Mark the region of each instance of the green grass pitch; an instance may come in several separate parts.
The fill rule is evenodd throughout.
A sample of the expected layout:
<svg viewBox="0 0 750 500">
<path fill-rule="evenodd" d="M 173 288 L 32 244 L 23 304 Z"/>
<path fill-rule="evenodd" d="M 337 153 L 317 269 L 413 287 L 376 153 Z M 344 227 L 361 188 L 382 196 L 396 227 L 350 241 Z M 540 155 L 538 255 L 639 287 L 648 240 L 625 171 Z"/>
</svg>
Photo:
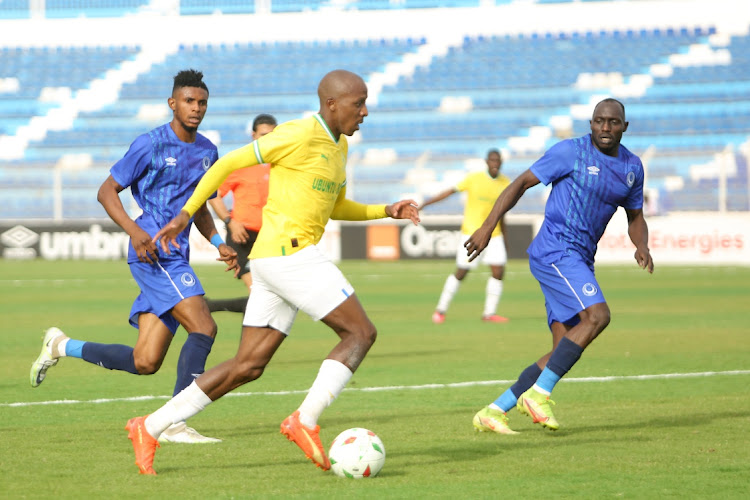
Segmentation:
<svg viewBox="0 0 750 500">
<path fill-rule="evenodd" d="M 555 433 L 541 429 L 514 410 L 509 415 L 517 437 L 474 432 L 471 422 L 474 413 L 497 397 L 529 363 L 550 348 L 541 294 L 524 261 L 510 261 L 499 312 L 512 320 L 505 325 L 480 322 L 487 268 L 468 274 L 442 326 L 431 324 L 430 317 L 445 279 L 453 269 L 452 261 L 373 262 L 345 261 L 340 264 L 379 331 L 378 341 L 345 391 L 320 419 L 324 444 L 348 427 L 368 427 L 382 438 L 388 455 L 378 478 L 348 481 L 317 469 L 279 433 L 279 423 L 298 406 L 336 338 L 326 327 L 301 313 L 294 328 L 262 377 L 209 407 L 189 422 L 201 432 L 225 440 L 217 445 L 164 445 L 156 454 L 157 477 L 139 477 L 124 427 L 128 418 L 154 411 L 172 394 L 176 360 L 186 332 L 180 330 L 160 372 L 148 377 L 108 371 L 78 360 L 62 359 L 39 388 L 30 388 L 28 370 L 37 355 L 43 330 L 54 324 L 76 339 L 133 345 L 135 333 L 126 320 L 136 289 L 124 262 L 42 261 L 0 261 L 0 472 L 0 494 L 5 498 L 565 498 L 750 498 L 750 330 L 747 315 L 750 299 L 750 269 L 737 267 L 658 267 L 653 276 L 633 266 L 600 266 L 597 276 L 612 311 L 612 322 L 553 393 L 561 430 Z M 234 355 L 239 339 L 241 315 L 218 312 L 219 335 L 207 365 L 212 366 Z M 196 270 L 211 297 L 240 296 L 243 286 L 215 266 L 197 266 Z"/>
</svg>

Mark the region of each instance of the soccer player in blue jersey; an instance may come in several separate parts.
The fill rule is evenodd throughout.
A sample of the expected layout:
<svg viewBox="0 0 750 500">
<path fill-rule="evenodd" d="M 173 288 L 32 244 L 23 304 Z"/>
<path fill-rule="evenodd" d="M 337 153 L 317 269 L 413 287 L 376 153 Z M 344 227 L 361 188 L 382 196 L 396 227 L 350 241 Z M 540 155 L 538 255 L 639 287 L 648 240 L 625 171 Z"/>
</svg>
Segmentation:
<svg viewBox="0 0 750 500">
<path fill-rule="evenodd" d="M 528 249 L 530 270 L 540 285 L 545 298 L 548 324 L 552 334 L 553 349 L 525 369 L 514 384 L 495 401 L 475 414 L 473 425 L 478 431 L 491 431 L 503 434 L 516 434 L 508 425 L 506 412 L 515 407 L 548 429 L 557 430 L 559 425 L 551 410 L 550 394 L 556 384 L 576 363 L 585 349 L 610 323 L 610 311 L 594 274 L 594 258 L 599 240 L 617 207 L 622 205 L 627 215 L 629 236 L 636 248 L 635 259 L 638 265 L 652 274 L 654 265 L 648 246 L 648 228 L 642 211 L 644 174 L 641 160 L 619 143 L 628 126 L 623 103 L 609 97 L 597 104 L 590 122 L 591 133 L 581 137 L 560 142 L 551 148 L 501 194 L 483 225 L 466 241 L 467 254 L 473 261 L 487 245 L 492 231 L 499 221 L 518 201 L 528 189 L 540 183 L 553 185 L 546 205 L 544 222 Z"/>
<path fill-rule="evenodd" d="M 209 93 L 201 72 L 186 69 L 176 75 L 168 104 L 173 112 L 173 120 L 136 138 L 123 158 L 111 168 L 110 175 L 99 188 L 98 199 L 112 219 L 129 234 L 131 243 L 127 261 L 140 292 L 130 310 L 129 321 L 139 332 L 135 347 L 115 344 L 101 344 L 71 339 L 58 328 L 50 328 L 45 334 L 41 352 L 31 369 L 31 385 L 36 388 L 45 378 L 47 370 L 56 364 L 61 357 L 79 358 L 105 368 L 143 375 L 155 373 L 161 366 L 178 326 L 182 325 L 188 333 L 179 357 L 174 395 L 178 393 L 202 373 L 217 332 L 217 327 L 203 298 L 204 290 L 190 265 L 188 240 L 190 224 L 176 238 L 180 246 L 170 254 L 159 252 L 152 239 L 158 230 L 178 214 L 204 174 L 218 158 L 217 146 L 196 131 L 206 112 Z M 236 252 L 224 243 L 216 229 L 212 217 L 204 204 L 195 212 L 194 221 L 200 232 L 218 248 L 220 261 L 224 261 L 230 269 L 237 269 Z M 215 442 L 220 440 L 203 436 L 179 421 L 161 436 L 163 441 L 187 443 Z M 127 186 L 143 212 L 136 220 L 130 219 L 118 195 Z"/>
</svg>

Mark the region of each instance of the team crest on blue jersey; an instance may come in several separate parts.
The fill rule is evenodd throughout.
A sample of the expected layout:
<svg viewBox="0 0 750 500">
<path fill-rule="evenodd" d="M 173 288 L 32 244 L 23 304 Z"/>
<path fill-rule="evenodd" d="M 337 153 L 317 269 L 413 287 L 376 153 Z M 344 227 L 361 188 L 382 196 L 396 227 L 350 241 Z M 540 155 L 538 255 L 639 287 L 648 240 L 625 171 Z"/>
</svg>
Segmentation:
<svg viewBox="0 0 750 500">
<path fill-rule="evenodd" d="M 600 170 L 598 167 L 594 166 L 588 166 L 587 169 L 590 175 L 598 175 L 598 174 Z"/>
<path fill-rule="evenodd" d="M 206 156 L 202 159 L 202 163 L 204 171 L 208 170 L 211 165 L 210 160 L 210 158 Z"/>
<path fill-rule="evenodd" d="M 597 287 L 594 284 L 590 283 L 585 283 L 587 284 L 583 285 L 582 290 L 583 294 L 587 296 L 592 296 L 596 294 L 598 290 L 597 291 Z"/>
<path fill-rule="evenodd" d="M 196 281 L 195 277 L 189 273 L 184 273 L 181 277 L 181 281 L 184 286 L 190 287 L 195 285 Z"/>
<path fill-rule="evenodd" d="M 628 172 L 627 177 L 627 184 L 629 187 L 633 186 L 633 185 L 635 181 L 635 173 L 631 171 L 632 172 Z"/>
<path fill-rule="evenodd" d="M 177 162 L 177 160 L 176 159 L 172 157 L 169 157 L 165 159 L 165 162 L 168 167 L 172 167 L 176 166 Z"/>
</svg>

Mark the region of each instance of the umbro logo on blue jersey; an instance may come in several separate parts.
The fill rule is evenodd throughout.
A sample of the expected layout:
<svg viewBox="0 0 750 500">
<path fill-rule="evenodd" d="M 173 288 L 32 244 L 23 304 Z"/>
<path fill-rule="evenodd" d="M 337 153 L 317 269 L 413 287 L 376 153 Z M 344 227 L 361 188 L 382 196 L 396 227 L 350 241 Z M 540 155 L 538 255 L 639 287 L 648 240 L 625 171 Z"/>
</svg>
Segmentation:
<svg viewBox="0 0 750 500">
<path fill-rule="evenodd" d="M 167 166 L 172 167 L 176 166 L 177 162 L 177 160 L 176 159 L 172 157 L 169 157 L 165 159 L 165 161 Z"/>
<path fill-rule="evenodd" d="M 594 166 L 588 166 L 587 169 L 590 175 L 598 175 L 598 174 L 600 170 L 598 167 Z"/>
</svg>

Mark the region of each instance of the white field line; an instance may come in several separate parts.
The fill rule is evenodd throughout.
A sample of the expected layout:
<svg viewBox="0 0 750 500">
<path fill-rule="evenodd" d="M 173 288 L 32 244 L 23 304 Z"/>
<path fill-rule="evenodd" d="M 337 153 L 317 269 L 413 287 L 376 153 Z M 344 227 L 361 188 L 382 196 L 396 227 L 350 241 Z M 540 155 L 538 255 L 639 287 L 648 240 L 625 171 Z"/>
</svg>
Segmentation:
<svg viewBox="0 0 750 500">
<path fill-rule="evenodd" d="M 638 381 L 721 376 L 750 375 L 750 370 L 733 370 L 733 371 L 683 373 L 622 376 L 586 377 L 561 379 L 563 382 L 576 383 L 595 383 L 625 381 Z M 505 385 L 512 384 L 516 380 L 489 380 L 487 381 L 473 381 L 442 384 L 433 384 L 402 386 L 392 386 L 357 388 L 345 388 L 346 392 L 374 392 L 456 388 L 492 385 Z M 0 407 L 23 407 L 47 405 L 86 404 L 95 404 L 119 402 L 129 402 L 159 400 L 169 400 L 172 396 L 164 396 L 149 395 L 136 397 L 118 398 L 107 398 L 88 400 L 60 400 L 28 402 L 0 403 Z M 278 396 L 306 394 L 308 390 L 292 390 L 290 391 L 251 392 L 235 392 L 225 395 L 229 397 L 268 396 Z"/>
</svg>

